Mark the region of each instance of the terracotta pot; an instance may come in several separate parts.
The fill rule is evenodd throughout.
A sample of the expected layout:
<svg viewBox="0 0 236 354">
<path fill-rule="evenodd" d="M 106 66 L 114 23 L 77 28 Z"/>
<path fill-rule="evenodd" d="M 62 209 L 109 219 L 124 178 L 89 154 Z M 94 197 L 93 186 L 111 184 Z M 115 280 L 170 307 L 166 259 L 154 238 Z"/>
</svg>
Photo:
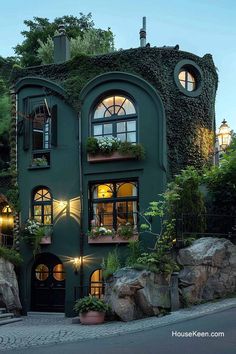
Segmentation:
<svg viewBox="0 0 236 354">
<path fill-rule="evenodd" d="M 105 314 L 104 312 L 92 311 L 88 311 L 90 312 L 82 313 L 81 313 L 79 317 L 80 319 L 81 324 L 90 325 L 100 324 L 104 322 Z"/>
</svg>

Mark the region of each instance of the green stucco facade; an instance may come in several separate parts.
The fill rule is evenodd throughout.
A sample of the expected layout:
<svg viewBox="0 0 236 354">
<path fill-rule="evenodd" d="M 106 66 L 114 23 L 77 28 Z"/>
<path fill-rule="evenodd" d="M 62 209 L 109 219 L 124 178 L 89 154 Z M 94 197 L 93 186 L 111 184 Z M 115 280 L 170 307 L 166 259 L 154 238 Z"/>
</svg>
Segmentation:
<svg viewBox="0 0 236 354">
<path fill-rule="evenodd" d="M 90 227 L 89 212 L 89 186 L 93 183 L 104 183 L 112 181 L 135 181 L 138 185 L 138 211 L 144 211 L 149 202 L 156 199 L 158 194 L 163 192 L 171 175 L 189 164 L 200 166 L 209 161 L 212 145 L 211 136 L 214 131 L 214 102 L 217 85 L 217 77 L 212 59 L 209 55 L 202 58 L 173 49 L 157 48 L 141 48 L 97 57 L 82 57 L 64 64 L 30 68 L 14 73 L 18 128 L 17 135 L 17 153 L 18 183 L 20 194 L 20 213 L 22 226 L 32 214 L 32 201 L 33 191 L 38 187 L 45 187 L 50 190 L 53 200 L 53 226 L 52 245 L 41 245 L 41 252 L 48 255 L 53 254 L 63 263 L 65 270 L 65 313 L 69 316 L 73 314 L 74 292 L 75 287 L 88 285 L 93 271 L 101 267 L 102 259 L 117 245 L 109 243 L 104 244 L 89 244 L 87 234 Z M 137 116 L 137 142 L 144 146 L 146 155 L 144 160 L 124 160 L 92 163 L 87 161 L 86 142 L 91 133 L 91 117 L 94 107 L 102 98 L 114 94 L 128 96 L 135 105 Z M 46 99 L 50 110 L 53 106 L 57 107 L 57 123 L 52 134 L 55 140 L 49 150 L 50 162 L 47 166 L 31 167 L 32 157 L 32 122 L 26 124 L 26 103 L 32 107 L 37 106 L 37 101 Z M 196 62 L 200 77 L 201 88 L 195 97 L 181 92 L 176 84 L 175 67 L 183 59 Z M 21 295 L 24 313 L 32 309 L 32 267 L 38 256 L 33 257 L 31 247 L 21 241 L 21 249 L 24 259 L 20 277 L 21 287 Z M 76 257 L 82 257 L 83 263 L 76 275 L 70 260 Z M 144 245 L 152 247 L 153 241 L 150 235 L 140 234 L 140 239 Z M 127 249 L 125 244 L 119 244 L 120 254 L 125 258 Z M 27 138 L 25 129 L 29 129 Z"/>
</svg>

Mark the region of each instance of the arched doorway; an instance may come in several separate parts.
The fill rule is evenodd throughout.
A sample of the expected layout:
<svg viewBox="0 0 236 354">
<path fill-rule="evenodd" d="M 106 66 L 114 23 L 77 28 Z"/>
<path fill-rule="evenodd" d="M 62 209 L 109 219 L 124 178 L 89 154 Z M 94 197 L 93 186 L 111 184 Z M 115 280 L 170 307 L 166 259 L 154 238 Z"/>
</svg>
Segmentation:
<svg viewBox="0 0 236 354">
<path fill-rule="evenodd" d="M 62 263 L 58 257 L 52 254 L 48 253 L 44 253 L 37 256 L 32 268 L 31 287 L 31 309 L 35 311 L 63 312 L 64 312 L 65 294 L 65 273 L 64 268 Z"/>
<path fill-rule="evenodd" d="M 1 194 L 0 195 L 0 246 L 5 246 L 3 247 L 11 248 L 13 245 L 13 237 L 14 217 L 12 207 L 9 205 L 7 200 L 5 196 Z"/>
</svg>

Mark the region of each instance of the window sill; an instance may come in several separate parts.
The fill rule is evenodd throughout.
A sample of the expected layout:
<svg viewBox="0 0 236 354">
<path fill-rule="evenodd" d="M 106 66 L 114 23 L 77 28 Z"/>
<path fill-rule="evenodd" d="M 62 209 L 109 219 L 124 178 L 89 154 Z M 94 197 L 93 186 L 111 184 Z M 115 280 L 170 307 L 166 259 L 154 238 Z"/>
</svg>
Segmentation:
<svg viewBox="0 0 236 354">
<path fill-rule="evenodd" d="M 121 237 L 117 235 L 115 237 L 102 235 L 100 236 L 95 237 L 97 238 L 92 238 L 88 237 L 88 244 L 103 244 L 120 243 L 128 243 L 131 241 L 137 241 L 139 237 L 139 235 L 138 234 L 134 234 L 128 239 L 124 239 Z"/>
<path fill-rule="evenodd" d="M 29 170 L 46 169 L 49 169 L 50 167 L 50 165 L 46 165 L 48 166 L 29 166 L 28 169 Z"/>
<path fill-rule="evenodd" d="M 114 161 L 123 160 L 128 160 L 135 159 L 135 157 L 134 157 L 130 154 L 123 155 L 116 151 L 109 155 L 101 154 L 97 154 L 95 155 L 91 154 L 87 154 L 87 161 L 91 163 L 104 162 Z"/>
</svg>

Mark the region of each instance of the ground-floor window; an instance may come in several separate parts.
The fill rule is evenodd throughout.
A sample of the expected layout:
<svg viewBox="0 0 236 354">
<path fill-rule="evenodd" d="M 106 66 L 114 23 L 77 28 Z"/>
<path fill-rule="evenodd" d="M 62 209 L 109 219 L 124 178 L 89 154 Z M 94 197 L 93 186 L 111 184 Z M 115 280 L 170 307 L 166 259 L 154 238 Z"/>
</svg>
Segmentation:
<svg viewBox="0 0 236 354">
<path fill-rule="evenodd" d="M 101 298 L 104 293 L 104 283 L 102 275 L 102 271 L 101 269 L 97 269 L 91 274 L 90 283 L 90 294 L 99 298 Z"/>
<path fill-rule="evenodd" d="M 137 226 L 138 194 L 137 190 L 138 186 L 137 181 L 122 181 L 116 182 L 97 183 L 90 186 L 90 226 L 102 226 L 107 228 L 116 230 L 120 225 L 131 224 L 135 229 Z"/>
</svg>

